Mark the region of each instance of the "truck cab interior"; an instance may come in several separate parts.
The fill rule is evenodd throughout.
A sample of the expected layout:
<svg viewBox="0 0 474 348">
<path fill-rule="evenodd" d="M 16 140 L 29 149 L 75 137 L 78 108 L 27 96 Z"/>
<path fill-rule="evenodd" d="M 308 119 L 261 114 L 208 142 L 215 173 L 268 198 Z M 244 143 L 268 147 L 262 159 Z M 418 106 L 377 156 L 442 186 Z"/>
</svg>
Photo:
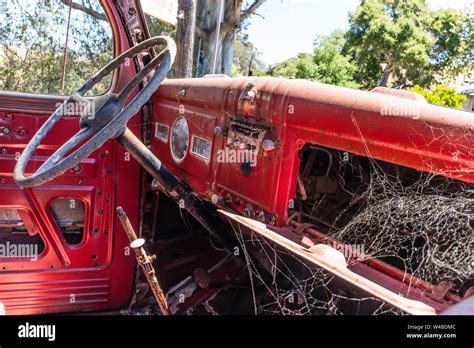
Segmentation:
<svg viewBox="0 0 474 348">
<path fill-rule="evenodd" d="M 107 17 L 111 52 L 80 86 L 70 86 L 64 80 L 65 95 L 50 95 L 16 91 L 0 91 L 0 242 L 5 252 L 14 250 L 22 256 L 0 256 L 0 300 L 7 314 L 84 313 L 88 312 L 124 313 L 138 307 L 150 314 L 151 292 L 140 270 L 116 208 L 124 210 L 138 237 L 144 238 L 172 314 L 441 314 L 473 296 L 473 201 L 474 167 L 473 138 L 474 118 L 467 112 L 435 106 L 409 92 L 380 88 L 366 92 L 306 81 L 255 77 L 230 78 L 221 74 L 189 79 L 168 79 L 176 53 L 175 42 L 166 36 L 151 37 L 139 0 L 101 0 L 101 16 Z M 401 103 L 416 110 L 416 117 L 381 111 L 390 102 Z"/>
</svg>

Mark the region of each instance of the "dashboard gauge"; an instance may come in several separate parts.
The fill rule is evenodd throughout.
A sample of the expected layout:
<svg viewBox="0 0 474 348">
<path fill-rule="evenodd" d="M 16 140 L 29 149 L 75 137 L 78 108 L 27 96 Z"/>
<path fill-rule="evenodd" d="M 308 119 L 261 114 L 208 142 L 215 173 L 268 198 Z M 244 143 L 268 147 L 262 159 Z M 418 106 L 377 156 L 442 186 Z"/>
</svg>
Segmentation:
<svg viewBox="0 0 474 348">
<path fill-rule="evenodd" d="M 189 144 L 189 130 L 187 122 L 185 118 L 180 115 L 175 121 L 172 127 L 171 132 L 171 142 L 170 140 L 171 153 L 174 160 L 179 163 L 185 158 Z"/>
<path fill-rule="evenodd" d="M 160 140 L 166 143 L 168 142 L 168 139 L 169 129 L 168 125 L 160 123 L 156 123 L 155 133 L 155 137 Z"/>
<path fill-rule="evenodd" d="M 207 161 L 210 159 L 211 143 L 209 140 L 195 136 L 192 137 L 191 153 L 202 159 L 206 160 Z"/>
</svg>

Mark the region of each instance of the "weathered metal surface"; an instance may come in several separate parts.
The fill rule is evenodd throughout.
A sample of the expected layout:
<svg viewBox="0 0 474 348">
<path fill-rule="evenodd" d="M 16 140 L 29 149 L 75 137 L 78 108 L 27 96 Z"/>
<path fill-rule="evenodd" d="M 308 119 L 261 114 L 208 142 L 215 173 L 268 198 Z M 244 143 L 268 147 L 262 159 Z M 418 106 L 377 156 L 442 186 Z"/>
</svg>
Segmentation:
<svg viewBox="0 0 474 348">
<path fill-rule="evenodd" d="M 124 248 L 128 246 L 128 241 L 115 216 L 114 205 L 120 205 L 127 210 L 132 225 L 137 228 L 139 165 L 134 161 L 124 162 L 125 150 L 112 142 L 107 142 L 96 152 L 80 162 L 82 169 L 78 172 L 69 171 L 40 188 L 22 189 L 14 182 L 12 175 L 17 156 L 51 114 L 65 98 L 55 96 L 32 95 L 0 91 L 0 123 L 14 130 L 8 135 L 0 138 L 0 207 L 9 208 L 14 207 L 27 212 L 33 226 L 46 244 L 45 250 L 36 261 L 2 260 L 0 264 L 0 300 L 5 306 L 6 314 L 30 314 L 100 310 L 122 307 L 128 303 L 132 292 L 135 263 L 133 255 L 124 255 Z M 70 246 L 66 245 L 49 212 L 49 203 L 60 197 L 69 197 L 82 200 L 85 205 L 84 240 L 78 245 Z M 44 140 L 32 158 L 26 170 L 27 175 L 37 168 L 79 129 L 78 114 L 62 118 L 58 126 Z M 128 49 L 129 45 L 112 0 L 105 0 L 103 3 L 114 32 L 114 46 L 117 54 Z M 123 66 L 114 76 L 112 90 L 119 91 L 136 75 L 133 65 Z M 132 126 L 131 130 L 136 134 L 140 134 L 141 126 Z"/>
<path fill-rule="evenodd" d="M 432 105 L 412 94 L 381 90 L 365 92 L 305 81 L 267 78 L 237 78 L 216 77 L 204 79 L 167 80 L 153 97 L 154 113 L 153 120 L 170 127 L 178 116 L 185 117 L 188 123 L 190 135 L 206 139 L 212 144 L 208 162 L 190 152 L 179 164 L 172 159 L 168 142 L 156 139 L 152 140 L 152 148 L 167 168 L 213 204 L 264 222 L 284 226 L 289 220 L 288 209 L 296 195 L 297 188 L 302 186 L 299 152 L 306 143 L 321 149 L 330 148 L 452 178 L 474 184 L 474 159 L 472 154 L 474 119 L 470 113 Z M 378 260 L 369 260 L 367 264 L 358 266 L 357 270 L 388 283 L 391 290 L 410 289 L 410 297 L 427 303 L 439 312 L 451 303 L 457 303 L 461 298 L 448 292 L 439 295 L 436 302 L 427 295 L 437 293 L 435 286 L 406 274 L 392 266 Z M 239 139 L 245 149 L 260 142 L 271 141 L 273 145 L 270 151 L 259 151 L 255 166 L 245 173 L 240 162 L 220 157 L 228 149 L 239 150 Z M 251 142 L 234 137 L 232 125 L 236 123 L 267 130 L 263 139 L 250 135 Z M 330 182 L 315 181 L 316 191 L 327 192 L 334 190 Z M 406 114 L 397 112 L 404 108 L 410 112 Z"/>
<path fill-rule="evenodd" d="M 470 152 L 473 142 L 474 119 L 471 113 L 432 105 L 416 100 L 380 93 L 355 90 L 306 81 L 269 78 L 217 78 L 166 80 L 153 98 L 154 110 L 153 121 L 171 126 L 179 115 L 184 115 L 188 122 L 190 134 L 209 140 L 212 144 L 211 161 L 203 161 L 191 154 L 178 164 L 172 158 L 168 143 L 154 139 L 152 149 L 172 172 L 209 200 L 215 194 L 224 197 L 232 195 L 234 201 L 228 205 L 241 213 L 251 204 L 253 212 L 262 208 L 264 215 L 275 214 L 277 225 L 283 225 L 287 218 L 288 204 L 296 195 L 299 165 L 298 151 L 305 144 L 314 144 L 373 158 L 423 171 L 431 172 L 474 184 L 474 159 Z M 225 151 L 227 147 L 226 132 L 213 133 L 215 129 L 227 130 L 235 120 L 266 127 L 270 130 L 265 137 L 275 142 L 275 148 L 257 156 L 257 163 L 248 176 L 243 175 L 239 163 L 218 160 L 219 151 Z M 242 100 L 241 96 L 250 83 L 255 94 L 253 98 Z M 412 111 L 413 115 L 398 115 L 394 106 Z"/>
<path fill-rule="evenodd" d="M 342 253 L 327 245 L 323 244 L 316 244 L 308 249 L 296 243 L 281 235 L 270 230 L 263 224 L 259 222 L 221 210 L 220 213 L 254 232 L 288 251 L 318 267 L 320 267 L 332 273 L 338 277 L 348 282 L 354 286 L 410 314 L 419 315 L 432 315 L 437 313 L 434 308 L 422 302 L 405 298 L 366 278 L 355 273 L 348 268 L 346 261 Z"/>
<path fill-rule="evenodd" d="M 188 122 L 191 142 L 186 157 L 178 164 L 171 155 L 169 141 L 153 139 L 152 151 L 173 174 L 201 195 L 188 191 L 182 202 L 184 207 L 199 207 L 194 212 L 198 217 L 208 214 L 200 199 L 226 206 L 265 222 L 282 226 L 288 221 L 288 206 L 296 194 L 300 163 L 298 152 L 304 144 L 314 144 L 373 158 L 474 183 L 474 161 L 472 153 L 474 118 L 469 113 L 429 105 L 417 99 L 383 90 L 364 92 L 304 81 L 262 78 L 217 78 L 190 80 L 167 80 L 152 98 L 154 123 L 159 122 L 171 128 L 177 117 L 185 117 Z M 114 221 L 113 208 L 115 204 L 124 206 L 135 226 L 138 198 L 138 165 L 135 161 L 123 162 L 124 151 L 110 142 L 105 142 L 100 151 L 84 158 L 79 172 L 66 171 L 49 184 L 38 189 L 19 189 L 11 177 L 16 155 L 45 121 L 45 114 L 54 110 L 54 103 L 64 99 L 42 96 L 19 96 L 0 93 L 0 121 L 3 131 L 0 159 L 2 173 L 0 207 L 15 207 L 27 213 L 47 246 L 37 262 L 5 262 L 0 273 L 0 302 L 4 302 L 8 313 L 22 314 L 105 309 L 125 305 L 130 295 L 133 279 L 133 258 L 122 254 L 127 240 Z M 54 198 L 70 196 L 71 192 L 86 203 L 85 224 L 86 238 L 82 244 L 74 248 L 66 247 L 45 208 Z M 242 138 L 245 145 L 260 146 L 266 151 L 257 151 L 256 166 L 248 168 L 237 162 L 219 160 L 219 152 L 228 148 L 227 134 L 233 123 L 266 130 L 262 139 Z M 61 119 L 62 127 L 46 137 L 26 171 L 32 172 L 77 130 L 78 117 Z M 142 30 L 136 38 L 133 28 L 123 28 L 119 14 L 111 4 L 127 5 L 124 1 L 105 0 L 104 4 L 114 29 L 116 54 L 128 49 L 127 34 L 132 43 L 142 41 Z M 412 313 L 432 313 L 432 307 L 404 301 L 362 279 L 363 288 Z M 313 255 L 310 260 L 331 269 L 350 282 L 360 282 L 360 278 L 337 265 Z M 115 77 L 113 89 L 119 92 L 135 75 L 134 67 L 123 67 Z M 193 135 L 210 144 L 209 158 L 191 150 Z M 304 256 L 291 241 L 272 234 L 265 236 Z M 407 107 L 413 114 L 399 115 L 389 108 L 395 105 Z M 442 288 L 436 290 L 429 284 L 419 283 L 437 294 L 436 298 L 449 297 Z M 145 151 L 137 151 L 136 157 L 145 156 L 143 163 L 156 158 Z M 214 221 L 210 229 L 215 236 L 225 228 Z M 384 266 L 377 265 L 377 269 L 396 278 L 397 274 Z M 128 111 L 130 118 L 139 108 L 138 103 Z M 133 88 L 125 89 L 134 94 L 137 80 L 132 80 Z M 374 269 L 361 269 L 367 275 Z M 140 133 L 136 127 L 131 130 L 135 135 Z M 143 94 L 140 102 L 151 96 Z M 328 191 L 329 182 L 322 187 Z M 210 291 L 201 296 L 208 298 Z M 306 225 L 300 232 L 308 230 Z"/>
<path fill-rule="evenodd" d="M 140 141 L 130 130 L 126 129 L 127 130 L 116 139 L 138 162 L 149 174 L 153 176 L 156 181 L 163 191 L 171 197 L 180 207 L 188 212 L 208 231 L 211 236 L 225 244 L 230 243 L 221 232 L 221 222 L 212 215 L 203 202 L 185 183 L 181 181 L 169 171 L 151 151 L 143 145 Z"/>
</svg>

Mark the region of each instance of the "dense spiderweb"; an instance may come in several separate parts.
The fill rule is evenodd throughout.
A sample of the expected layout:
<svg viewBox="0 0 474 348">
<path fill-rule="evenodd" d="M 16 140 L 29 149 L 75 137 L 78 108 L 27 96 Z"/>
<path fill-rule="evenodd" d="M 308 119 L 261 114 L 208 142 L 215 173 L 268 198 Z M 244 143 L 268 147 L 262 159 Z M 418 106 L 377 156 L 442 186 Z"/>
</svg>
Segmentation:
<svg viewBox="0 0 474 348">
<path fill-rule="evenodd" d="M 435 284 L 445 280 L 453 283 L 454 288 L 458 288 L 464 284 L 472 277 L 474 263 L 474 191 L 466 185 L 460 184 L 454 192 L 449 190 L 450 180 L 440 185 L 433 185 L 432 181 L 439 179 L 435 174 L 420 174 L 420 179 L 415 183 L 407 187 L 396 181 L 389 180 L 384 172 L 379 169 L 372 174 L 370 187 L 357 200 L 365 200 L 364 209 L 359 213 L 341 230 L 329 233 L 332 237 L 347 244 L 363 245 L 366 254 L 379 258 L 389 258 L 406 273 Z"/>
<path fill-rule="evenodd" d="M 428 173 L 419 173 L 418 179 L 408 184 L 402 181 L 395 175 L 386 173 L 377 161 L 370 159 L 371 168 L 369 185 L 364 191 L 356 195 L 335 221 L 340 220 L 349 209 L 356 209 L 352 219 L 341 228 L 329 230 L 328 234 L 333 238 L 347 245 L 362 246 L 365 256 L 386 260 L 395 265 L 405 273 L 434 284 L 447 281 L 452 285 L 452 291 L 461 295 L 473 284 L 474 254 L 474 190 L 470 185 Z M 307 264 L 289 253 L 278 248 L 262 238 L 250 237 L 234 224 L 234 232 L 244 253 L 253 291 L 256 314 L 384 314 L 389 313 L 400 314 L 400 311 L 374 298 L 363 298 L 338 286 L 333 275 L 323 270 Z M 267 264 L 273 271 L 272 279 L 266 279 L 256 260 L 249 255 L 248 247 L 258 251 L 258 260 L 261 265 Z"/>
<path fill-rule="evenodd" d="M 365 252 L 373 257 L 390 259 L 404 272 L 434 284 L 444 281 L 451 283 L 454 291 L 461 292 L 466 290 L 467 284 L 472 285 L 474 264 L 474 190 L 472 185 L 430 173 L 419 172 L 416 180 L 408 184 L 400 179 L 400 173 L 388 174 L 383 168 L 380 162 L 371 159 L 370 152 L 360 129 L 353 118 L 354 123 L 365 145 L 371 167 L 370 184 L 363 194 L 356 197 L 347 208 L 363 200 L 363 208 L 342 230 L 328 233 L 334 238 L 348 244 L 363 244 Z M 436 139 L 446 144 L 464 144 L 463 139 L 469 139 L 473 136 L 469 130 L 465 132 L 455 128 L 446 130 L 425 124 L 432 132 L 426 139 L 427 149 Z M 470 158 L 474 155 L 473 149 L 458 145 L 452 155 L 455 163 L 459 157 Z M 462 176 L 474 169 L 456 167 L 444 169 L 445 175 Z M 424 160 L 426 167 L 436 169 L 435 165 Z"/>
</svg>

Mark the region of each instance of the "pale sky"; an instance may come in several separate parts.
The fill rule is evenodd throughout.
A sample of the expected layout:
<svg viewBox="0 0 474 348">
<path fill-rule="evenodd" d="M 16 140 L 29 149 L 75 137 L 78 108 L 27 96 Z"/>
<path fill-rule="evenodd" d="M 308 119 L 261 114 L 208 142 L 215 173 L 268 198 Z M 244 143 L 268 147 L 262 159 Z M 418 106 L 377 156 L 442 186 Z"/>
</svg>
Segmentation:
<svg viewBox="0 0 474 348">
<path fill-rule="evenodd" d="M 360 0 L 267 0 L 258 11 L 264 18 L 256 15 L 252 16 L 248 29 L 249 39 L 261 53 L 260 58 L 267 64 L 274 64 L 295 56 L 301 52 L 312 52 L 312 44 L 317 35 L 326 35 L 337 29 L 348 29 L 348 13 L 354 11 L 360 3 Z M 449 7 L 463 9 L 468 6 L 474 7 L 474 0 L 428 0 L 429 6 L 433 9 L 445 8 Z"/>
</svg>

